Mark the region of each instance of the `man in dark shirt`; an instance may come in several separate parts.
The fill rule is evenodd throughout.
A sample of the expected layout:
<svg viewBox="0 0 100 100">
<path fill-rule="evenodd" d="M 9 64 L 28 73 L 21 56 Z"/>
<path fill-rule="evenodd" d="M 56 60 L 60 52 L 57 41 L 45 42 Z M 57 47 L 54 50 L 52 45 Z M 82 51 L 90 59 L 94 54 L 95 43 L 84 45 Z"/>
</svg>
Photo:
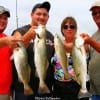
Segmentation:
<svg viewBox="0 0 100 100">
<path fill-rule="evenodd" d="M 31 68 L 31 76 L 29 84 L 33 90 L 34 92 L 34 94 L 32 95 L 25 95 L 24 93 L 24 89 L 23 84 L 18 81 L 18 77 L 16 71 L 16 69 L 14 69 L 14 84 L 15 96 L 15 100 L 32 100 L 36 99 L 35 100 L 39 99 L 39 97 L 46 99 L 44 98 L 51 95 L 52 94 L 44 94 L 42 95 L 38 94 L 39 80 L 39 79 L 40 78 L 36 77 L 35 73 L 34 56 L 33 48 L 34 40 L 34 39 L 36 35 L 35 30 L 39 24 L 47 26 L 46 25 L 49 18 L 50 3 L 48 2 L 42 2 L 44 3 L 39 3 L 34 6 L 31 13 L 31 19 L 32 17 L 31 23 L 20 28 L 19 28 L 13 32 L 13 35 L 19 37 L 19 39 L 22 35 L 22 38 L 24 41 L 25 46 L 27 47 L 28 59 L 28 63 L 30 64 Z M 51 58 L 53 54 L 54 51 L 53 42 L 54 37 L 53 36 L 47 29 L 46 31 L 46 42 L 47 52 L 47 56 L 49 63 L 49 67 L 48 65 L 46 80 L 45 80 L 47 85 L 51 92 L 52 92 L 52 84 L 53 80 L 52 82 L 53 77 L 51 65 Z"/>
</svg>

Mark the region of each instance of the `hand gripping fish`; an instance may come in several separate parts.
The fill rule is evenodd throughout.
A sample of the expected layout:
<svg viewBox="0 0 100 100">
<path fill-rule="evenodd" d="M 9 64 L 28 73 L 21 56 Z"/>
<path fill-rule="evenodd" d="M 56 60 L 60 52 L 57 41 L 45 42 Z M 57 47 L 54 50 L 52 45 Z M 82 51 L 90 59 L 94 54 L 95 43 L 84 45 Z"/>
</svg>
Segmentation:
<svg viewBox="0 0 100 100">
<path fill-rule="evenodd" d="M 27 60 L 28 59 L 27 56 L 26 48 L 24 47 L 24 43 L 22 42 L 18 42 L 18 47 L 13 50 L 13 55 L 12 56 L 14 60 L 14 62 L 17 72 L 19 81 L 23 83 L 24 87 L 24 93 L 25 95 L 29 95 L 33 94 L 33 90 L 31 88 L 28 83 L 29 83 L 30 79 L 30 72 L 31 70 Z"/>
<path fill-rule="evenodd" d="M 75 38 L 75 40 L 72 52 L 73 66 L 74 67 L 77 80 L 77 81 L 80 85 L 81 86 L 78 96 L 78 98 L 90 97 L 91 95 L 88 91 L 86 87 L 86 83 L 87 71 L 87 65 L 86 58 L 86 54 L 84 46 L 84 41 L 80 35 L 76 35 Z"/>
<path fill-rule="evenodd" d="M 38 75 L 40 82 L 39 83 L 39 87 L 38 91 L 40 94 L 45 93 L 50 93 L 50 91 L 45 82 L 47 70 L 49 63 L 47 58 L 46 47 L 46 31 L 45 33 L 46 29 L 45 26 L 39 25 L 37 29 L 36 30 L 37 35 L 38 34 L 35 39 L 34 42 L 34 60 L 36 68 L 36 71 Z"/>
<path fill-rule="evenodd" d="M 63 44 L 60 38 L 56 33 L 54 37 L 54 42 L 55 52 L 61 65 L 64 72 L 64 78 L 68 80 L 72 78 L 72 77 L 68 72 L 68 62 L 65 49 Z"/>
</svg>

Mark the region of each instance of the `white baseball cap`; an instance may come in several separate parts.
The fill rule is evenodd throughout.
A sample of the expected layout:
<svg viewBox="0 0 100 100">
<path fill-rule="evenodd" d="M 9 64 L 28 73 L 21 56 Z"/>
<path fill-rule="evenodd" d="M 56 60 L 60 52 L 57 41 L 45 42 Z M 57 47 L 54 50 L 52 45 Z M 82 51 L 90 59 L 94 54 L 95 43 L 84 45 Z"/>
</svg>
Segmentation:
<svg viewBox="0 0 100 100">
<path fill-rule="evenodd" d="M 100 0 L 97 0 L 93 2 L 90 8 L 90 12 L 94 7 L 100 7 Z"/>
</svg>

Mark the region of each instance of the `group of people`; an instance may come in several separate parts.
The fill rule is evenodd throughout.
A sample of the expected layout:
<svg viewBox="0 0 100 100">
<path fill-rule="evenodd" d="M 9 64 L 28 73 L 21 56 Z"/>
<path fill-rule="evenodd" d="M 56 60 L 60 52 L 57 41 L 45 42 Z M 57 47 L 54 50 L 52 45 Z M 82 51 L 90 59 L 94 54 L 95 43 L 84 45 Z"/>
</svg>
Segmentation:
<svg viewBox="0 0 100 100">
<path fill-rule="evenodd" d="M 46 30 L 46 37 L 47 57 L 49 62 L 49 66 L 48 67 L 45 81 L 50 91 L 50 93 L 39 94 L 38 91 L 39 83 L 39 79 L 36 75 L 36 70 L 34 62 L 34 50 L 33 52 L 34 41 L 36 34 L 35 30 L 38 26 L 40 24 L 47 26 L 46 25 L 48 21 L 49 17 L 49 11 L 51 6 L 49 2 L 42 2 L 44 3 L 39 3 L 34 6 L 31 12 L 31 22 L 27 25 L 21 27 L 13 31 L 12 36 L 7 36 L 4 32 L 6 28 L 8 23 L 8 19 L 10 16 L 10 11 L 6 8 L 2 6 L 0 6 L 0 100 L 10 100 L 10 96 L 11 97 L 15 100 L 42 100 L 40 99 L 47 100 L 45 99 L 54 100 L 82 100 L 78 98 L 78 94 L 80 87 L 80 85 L 74 80 L 72 78 L 68 80 L 64 79 L 64 73 L 60 64 L 58 63 L 59 61 L 55 53 L 55 49 L 53 44 L 54 42 L 54 37 L 50 31 Z M 88 73 L 90 77 L 90 92 L 92 95 L 92 100 L 100 100 L 100 77 L 99 79 L 100 73 L 99 71 L 100 67 L 100 60 L 99 62 L 100 56 L 100 6 L 100 1 L 96 2 L 91 6 L 90 10 L 92 13 L 92 17 L 98 28 L 97 32 L 92 35 L 94 36 L 90 37 L 87 33 L 82 33 L 81 35 L 85 42 L 84 44 L 86 48 L 86 50 L 89 55 Z M 29 86 L 33 89 L 34 93 L 35 94 L 29 95 L 25 95 L 24 92 L 24 88 L 23 84 L 19 81 L 16 69 L 13 61 L 9 60 L 13 52 L 13 49 L 17 47 L 18 46 L 17 41 L 22 41 L 25 45 L 27 51 L 28 57 L 28 62 L 31 68 L 31 72 Z M 68 72 L 73 76 L 74 74 L 73 63 L 71 54 L 73 46 L 74 40 L 74 36 L 76 35 L 78 27 L 77 28 L 77 23 L 74 17 L 70 16 L 68 16 L 62 20 L 61 27 L 61 32 L 64 38 L 63 42 L 66 52 L 68 56 L 68 61 L 69 65 Z M 89 100 L 89 98 L 83 98 L 81 99 L 84 100 Z M 22 37 L 21 39 L 19 38 Z M 91 46 L 86 46 L 89 45 Z"/>
</svg>

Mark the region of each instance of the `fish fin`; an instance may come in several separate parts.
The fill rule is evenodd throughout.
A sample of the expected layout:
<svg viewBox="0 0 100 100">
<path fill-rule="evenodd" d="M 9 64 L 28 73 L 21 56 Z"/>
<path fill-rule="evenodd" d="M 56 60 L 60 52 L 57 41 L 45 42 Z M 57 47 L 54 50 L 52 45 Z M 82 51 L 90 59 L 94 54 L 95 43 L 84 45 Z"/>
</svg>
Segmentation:
<svg viewBox="0 0 100 100">
<path fill-rule="evenodd" d="M 50 93 L 50 91 L 46 84 L 41 84 L 43 85 L 39 85 L 38 93 L 40 94 L 49 93 Z"/>
<path fill-rule="evenodd" d="M 79 99 L 84 98 L 88 98 L 92 96 L 88 91 L 84 91 L 86 92 L 80 90 L 78 94 L 78 97 Z"/>
<path fill-rule="evenodd" d="M 72 76 L 73 81 L 74 80 L 79 84 L 80 84 L 77 77 L 76 76 Z"/>
<path fill-rule="evenodd" d="M 37 70 L 35 72 L 35 76 L 39 78 L 39 76 Z"/>
<path fill-rule="evenodd" d="M 22 81 L 18 76 L 18 80 L 21 84 L 22 82 Z"/>
<path fill-rule="evenodd" d="M 66 72 L 64 75 L 64 79 L 68 80 L 72 79 L 73 76 Z"/>
<path fill-rule="evenodd" d="M 28 77 L 28 83 L 30 81 L 31 69 L 29 65 L 28 66 L 28 72 L 29 70 Z"/>
<path fill-rule="evenodd" d="M 75 77 L 76 82 L 80 85 L 80 80 L 79 75 L 81 74 L 77 74 Z"/>
<path fill-rule="evenodd" d="M 14 59 L 14 55 L 13 54 L 10 56 L 10 60 L 13 60 Z"/>
<path fill-rule="evenodd" d="M 26 95 L 30 95 L 34 94 L 33 90 L 32 89 L 29 85 L 24 85 L 24 94 Z"/>
<path fill-rule="evenodd" d="M 76 82 L 80 85 L 81 85 L 79 80 L 77 79 L 79 78 L 76 78 Z"/>
</svg>

